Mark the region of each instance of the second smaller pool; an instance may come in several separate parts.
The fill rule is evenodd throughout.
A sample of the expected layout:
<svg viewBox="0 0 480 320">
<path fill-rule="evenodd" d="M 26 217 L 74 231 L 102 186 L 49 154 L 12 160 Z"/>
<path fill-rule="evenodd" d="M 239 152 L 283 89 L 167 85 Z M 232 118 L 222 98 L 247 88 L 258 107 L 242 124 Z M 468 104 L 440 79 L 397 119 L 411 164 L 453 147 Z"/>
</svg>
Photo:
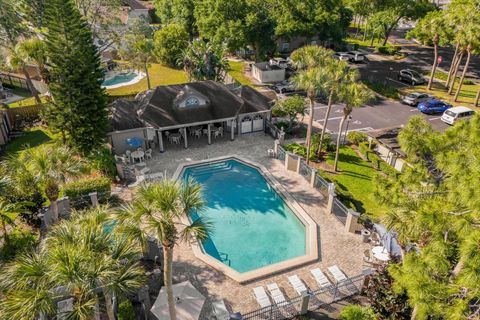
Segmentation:
<svg viewBox="0 0 480 320">
<path fill-rule="evenodd" d="M 117 73 L 110 77 L 105 77 L 107 78 L 103 81 L 102 86 L 108 89 L 109 88 L 114 88 L 118 87 L 132 84 L 137 82 L 139 81 L 144 77 L 140 74 L 135 72 L 124 72 L 118 73 L 117 71 Z"/>
</svg>

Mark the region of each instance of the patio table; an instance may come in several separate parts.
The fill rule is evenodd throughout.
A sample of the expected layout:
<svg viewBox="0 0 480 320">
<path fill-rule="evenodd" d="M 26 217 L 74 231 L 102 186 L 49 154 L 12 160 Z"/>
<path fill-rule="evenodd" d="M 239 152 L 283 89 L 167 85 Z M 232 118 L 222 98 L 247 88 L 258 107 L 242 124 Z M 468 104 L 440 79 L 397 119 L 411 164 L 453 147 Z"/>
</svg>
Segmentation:
<svg viewBox="0 0 480 320">
<path fill-rule="evenodd" d="M 388 252 L 386 248 L 382 246 L 376 246 L 372 248 L 372 253 L 374 254 L 378 254 L 387 253 L 388 255 Z"/>
<path fill-rule="evenodd" d="M 390 260 L 390 257 L 388 253 L 384 252 L 379 252 L 381 253 L 375 253 L 374 256 L 377 260 L 383 261 L 385 262 Z"/>
<path fill-rule="evenodd" d="M 133 151 L 131 154 L 131 156 L 134 161 L 138 159 L 140 161 L 142 161 L 144 159 L 144 155 L 145 155 L 144 151 L 140 150 L 136 150 L 138 151 Z"/>
</svg>

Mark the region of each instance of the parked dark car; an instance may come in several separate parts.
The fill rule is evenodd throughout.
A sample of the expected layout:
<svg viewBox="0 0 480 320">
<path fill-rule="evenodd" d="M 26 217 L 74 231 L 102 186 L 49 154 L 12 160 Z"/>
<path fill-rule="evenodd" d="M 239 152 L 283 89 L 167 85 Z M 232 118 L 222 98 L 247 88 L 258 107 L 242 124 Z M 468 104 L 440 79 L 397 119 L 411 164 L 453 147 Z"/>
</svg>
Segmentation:
<svg viewBox="0 0 480 320">
<path fill-rule="evenodd" d="M 404 69 L 399 72 L 398 77 L 399 80 L 405 82 L 412 84 L 414 86 L 418 84 L 423 84 L 426 82 L 424 77 L 421 74 L 414 70 L 408 69 Z"/>
<path fill-rule="evenodd" d="M 452 107 L 453 106 L 443 101 L 435 99 L 431 99 L 433 100 L 426 101 L 419 103 L 417 108 L 423 113 L 427 114 L 431 114 L 442 113 L 448 109 Z"/>
</svg>

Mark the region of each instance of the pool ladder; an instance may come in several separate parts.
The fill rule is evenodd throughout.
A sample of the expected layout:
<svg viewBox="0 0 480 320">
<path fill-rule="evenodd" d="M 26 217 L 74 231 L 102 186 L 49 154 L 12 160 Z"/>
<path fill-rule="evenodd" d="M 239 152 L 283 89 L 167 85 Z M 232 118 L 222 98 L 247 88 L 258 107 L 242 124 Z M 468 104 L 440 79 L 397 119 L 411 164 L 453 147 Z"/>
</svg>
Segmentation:
<svg viewBox="0 0 480 320">
<path fill-rule="evenodd" d="M 231 261 L 228 257 L 228 254 L 224 253 L 218 252 L 221 259 L 222 259 L 221 261 L 229 266 L 231 266 Z"/>
</svg>

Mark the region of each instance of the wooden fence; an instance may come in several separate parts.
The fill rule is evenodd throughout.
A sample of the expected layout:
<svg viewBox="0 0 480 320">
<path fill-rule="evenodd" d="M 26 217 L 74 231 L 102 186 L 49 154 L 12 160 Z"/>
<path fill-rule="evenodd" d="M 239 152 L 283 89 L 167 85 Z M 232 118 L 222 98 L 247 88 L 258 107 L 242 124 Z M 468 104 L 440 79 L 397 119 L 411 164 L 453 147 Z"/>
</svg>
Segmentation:
<svg viewBox="0 0 480 320">
<path fill-rule="evenodd" d="M 21 77 L 6 73 L 0 73 L 0 81 L 4 84 L 8 85 L 12 87 L 18 87 L 23 88 L 29 90 L 28 86 L 25 79 Z"/>
<path fill-rule="evenodd" d="M 6 111 L 8 118 L 15 128 L 22 122 L 33 122 L 39 120 L 41 110 L 43 109 L 43 105 L 33 105 L 29 106 L 7 109 Z"/>
</svg>

